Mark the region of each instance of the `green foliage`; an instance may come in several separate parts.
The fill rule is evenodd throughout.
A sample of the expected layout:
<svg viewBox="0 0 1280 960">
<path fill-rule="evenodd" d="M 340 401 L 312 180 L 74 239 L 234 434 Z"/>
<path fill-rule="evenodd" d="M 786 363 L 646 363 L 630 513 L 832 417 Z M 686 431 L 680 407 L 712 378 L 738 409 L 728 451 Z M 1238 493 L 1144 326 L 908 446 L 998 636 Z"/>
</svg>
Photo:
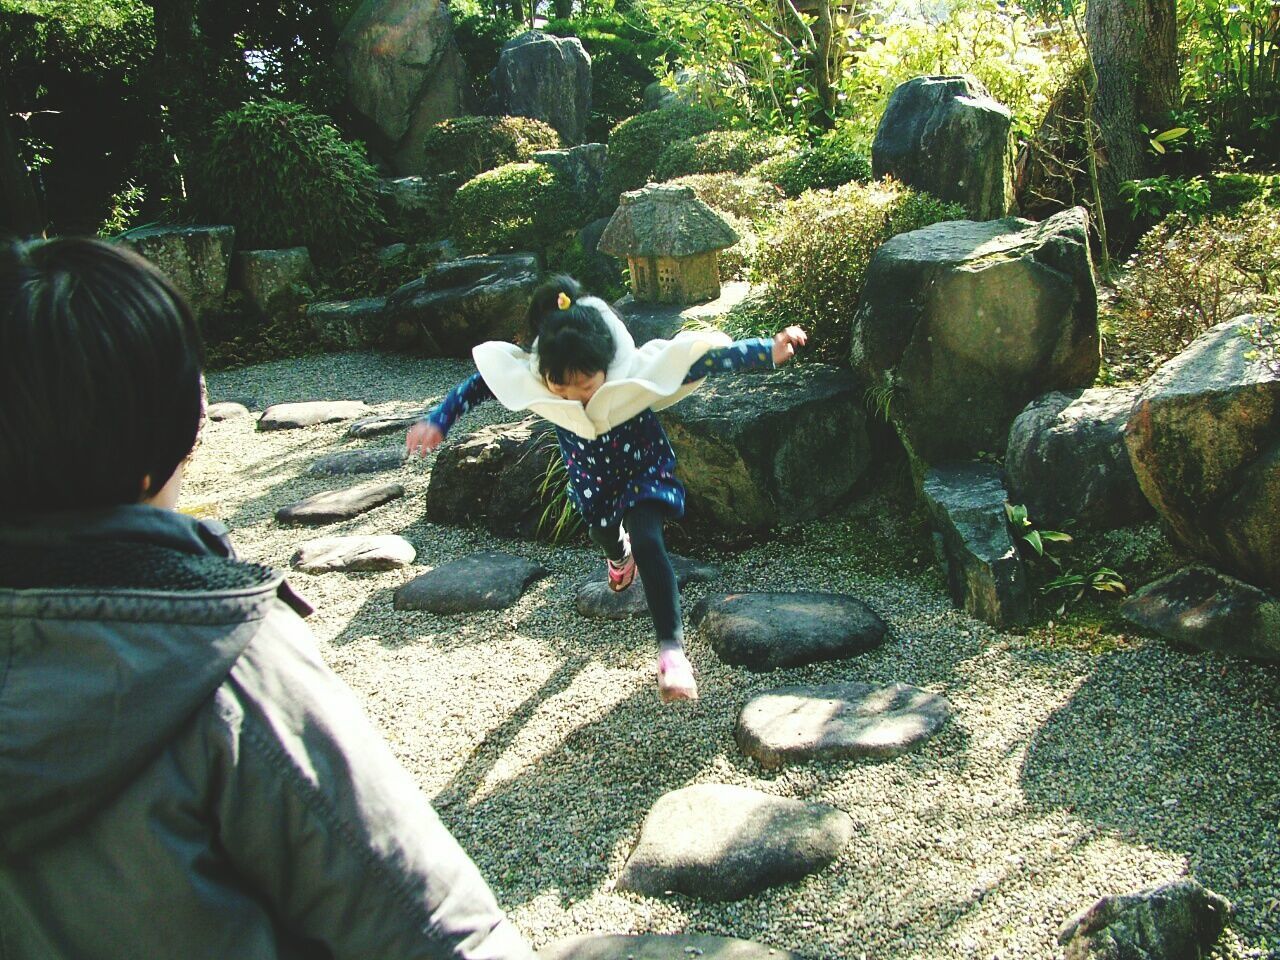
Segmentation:
<svg viewBox="0 0 1280 960">
<path fill-rule="evenodd" d="M 718 124 L 717 116 L 703 108 L 678 105 L 639 114 L 618 124 L 610 134 L 603 190 L 604 204 L 612 211 L 621 193 L 642 187 L 653 178 L 659 156 L 669 144 L 714 130 Z"/>
<path fill-rule="evenodd" d="M 542 164 L 530 162 L 508 164 L 480 174 L 461 186 L 452 200 L 451 218 L 458 233 L 458 240 L 468 251 L 527 250 L 542 251 L 563 239 L 584 217 L 572 192 L 554 171 Z"/>
<path fill-rule="evenodd" d="M 600 297 L 608 302 L 616 301 L 626 293 L 621 263 L 612 257 L 602 254 L 590 255 L 584 246 L 580 232 L 547 248 L 545 256 L 548 273 L 563 273 L 575 278 L 590 293 Z"/>
<path fill-rule="evenodd" d="M 10 69 L 47 60 L 59 64 L 62 69 L 97 73 L 112 72 L 129 72 L 148 59 L 154 42 L 153 22 L 149 6 L 139 0 L 0 0 L 0 48 L 8 51 Z"/>
<path fill-rule="evenodd" d="M 1009 526 L 1020 543 L 1030 549 L 1035 558 L 1049 561 L 1057 572 L 1054 576 L 1042 584 L 1041 590 L 1047 597 L 1058 593 L 1060 601 L 1057 613 L 1063 613 L 1068 602 L 1080 600 L 1088 591 L 1117 594 L 1127 593 L 1127 589 L 1119 573 L 1108 566 L 1095 566 L 1087 570 L 1069 566 L 1049 549 L 1050 544 L 1072 544 L 1073 538 L 1065 532 L 1039 528 L 1032 522 L 1025 505 L 1005 503 L 1005 511 Z M 1073 591 L 1074 596 L 1066 596 Z"/>
<path fill-rule="evenodd" d="M 871 163 L 855 140 L 856 128 L 851 125 L 844 125 L 820 137 L 815 141 L 789 153 L 781 153 L 760 163 L 750 171 L 753 175 L 774 183 L 789 197 L 795 197 L 808 190 L 834 188 L 850 182 L 865 182 L 871 178 Z"/>
<path fill-rule="evenodd" d="M 763 238 L 755 267 L 755 277 L 767 284 L 779 314 L 806 327 L 811 336 L 807 353 L 826 362 L 848 365 L 850 323 L 856 310 L 865 274 L 875 251 L 892 236 L 941 221 L 961 218 L 963 211 L 957 206 L 888 181 L 869 184 L 848 184 L 832 191 L 810 191 L 782 206 L 775 225 Z"/>
<path fill-rule="evenodd" d="M 673 143 L 663 150 L 658 160 L 654 173 L 656 179 L 662 181 L 693 174 L 732 173 L 741 174 L 767 158 L 794 153 L 799 145 L 791 136 L 767 136 L 751 130 L 716 130 Z"/>
<path fill-rule="evenodd" d="M 1136 218 L 1147 217 L 1162 218 L 1172 213 L 1177 213 L 1197 216 L 1208 210 L 1212 201 L 1212 195 L 1208 184 L 1202 177 L 1176 178 L 1161 176 L 1124 182 L 1120 188 L 1120 198 L 1129 204 L 1132 213 Z"/>
<path fill-rule="evenodd" d="M 473 94 L 478 102 L 483 102 L 493 93 L 488 75 L 497 67 L 502 45 L 524 30 L 523 24 L 501 16 L 494 16 L 478 12 L 455 13 L 454 28 L 454 38 L 467 69 L 467 73 Z"/>
<path fill-rule="evenodd" d="M 218 119 L 201 174 L 192 185 L 200 187 L 194 201 L 199 217 L 236 226 L 238 245 L 244 249 L 308 246 L 314 259 L 323 262 L 340 258 L 370 241 L 382 220 L 376 194 L 378 177 L 359 144 L 347 143 L 329 120 L 297 104 L 268 100 L 248 103 Z"/>
<path fill-rule="evenodd" d="M 670 181 L 676 185 L 687 186 L 693 189 L 698 198 L 717 211 L 754 224 L 761 224 L 776 212 L 785 199 L 778 187 L 773 184 L 752 176 L 741 176 L 729 173 L 710 173 L 685 176 Z"/>
<path fill-rule="evenodd" d="M 98 233 L 99 237 L 108 238 L 115 237 L 132 228 L 140 225 L 140 213 L 145 194 L 143 188 L 130 181 L 123 189 L 112 197 L 111 208 L 106 218 L 100 226 Z"/>
<path fill-rule="evenodd" d="M 537 151 L 560 148 L 562 144 L 557 132 L 543 121 L 524 117 L 487 117 L 471 116 L 444 120 L 434 125 L 425 135 L 426 175 L 453 174 L 464 181 L 505 164 L 529 161 Z"/>
<path fill-rule="evenodd" d="M 1257 316 L 1252 322 L 1244 327 L 1243 333 L 1252 345 L 1252 349 L 1246 352 L 1246 359 L 1262 363 L 1271 373 L 1280 375 L 1280 322 L 1273 317 Z"/>
<path fill-rule="evenodd" d="M 547 453 L 547 465 L 538 492 L 543 509 L 537 525 L 537 534 L 555 544 L 567 541 L 582 528 L 582 520 L 568 493 L 568 472 L 558 446 L 553 441 L 541 448 Z"/>
<path fill-rule="evenodd" d="M 1243 205 L 1237 212 L 1208 216 L 1198 221 L 1184 214 L 1172 214 L 1144 236 L 1117 282 L 1117 298 L 1108 322 L 1129 353 L 1143 355 L 1146 370 L 1174 356 L 1203 331 L 1246 312 L 1275 309 L 1280 279 L 1280 209 L 1258 198 Z"/>
</svg>

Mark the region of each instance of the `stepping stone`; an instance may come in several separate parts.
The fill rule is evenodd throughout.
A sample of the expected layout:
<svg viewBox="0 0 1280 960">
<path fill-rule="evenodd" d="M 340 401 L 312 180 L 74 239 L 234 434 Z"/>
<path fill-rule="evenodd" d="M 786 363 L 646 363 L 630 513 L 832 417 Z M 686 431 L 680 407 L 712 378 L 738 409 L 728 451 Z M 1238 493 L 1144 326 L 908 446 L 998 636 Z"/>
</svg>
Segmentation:
<svg viewBox="0 0 1280 960">
<path fill-rule="evenodd" d="M 266 409 L 258 421 L 258 431 L 293 429 L 352 419 L 368 413 L 370 409 L 363 401 L 312 401 L 304 402 L 273 404 Z"/>
<path fill-rule="evenodd" d="M 538 951 L 539 960 L 657 960 L 790 960 L 804 960 L 801 956 L 788 951 L 770 947 L 752 941 L 702 934 L 605 934 L 575 936 L 551 943 Z"/>
<path fill-rule="evenodd" d="M 811 686 L 787 686 L 751 698 L 740 713 L 734 734 L 740 749 L 768 769 L 804 761 L 868 757 L 895 757 L 930 739 L 948 719 L 952 708 L 946 699 L 910 685 L 898 683 L 883 685 L 853 682 Z"/>
<path fill-rule="evenodd" d="M 209 421 L 220 422 L 250 415 L 249 409 L 241 403 L 229 402 L 221 402 L 209 405 L 206 411 Z"/>
<path fill-rule="evenodd" d="M 483 552 L 444 564 L 403 585 L 395 592 L 394 607 L 398 610 L 422 610 L 439 614 L 448 614 L 503 609 L 515 603 L 530 585 L 551 573 L 546 568 L 521 558 L 498 552 Z"/>
<path fill-rule="evenodd" d="M 827 805 L 771 796 L 745 787 L 719 784 L 699 784 L 668 793 L 658 799 L 646 818 L 637 846 L 630 856 L 617 883 L 618 888 L 652 896 L 679 893 L 705 900 L 739 900 L 774 885 L 798 880 L 831 864 L 852 837 L 853 821 L 846 813 Z"/>
<path fill-rule="evenodd" d="M 344 475 L 373 473 L 399 469 L 407 458 L 404 447 L 393 447 L 344 451 L 323 457 L 309 466 L 306 472 L 312 475 Z"/>
<path fill-rule="evenodd" d="M 318 573 L 334 571 L 381 571 L 399 568 L 412 564 L 417 552 L 406 539 L 397 535 L 367 536 L 328 537 L 304 542 L 292 558 L 293 567 L 307 573 Z"/>
<path fill-rule="evenodd" d="M 378 415 L 360 419 L 350 425 L 347 430 L 347 436 L 355 438 L 366 438 L 391 433 L 407 431 L 416 421 L 424 416 L 428 411 L 422 410 L 402 415 Z"/>
<path fill-rule="evenodd" d="M 620 620 L 632 617 L 649 616 L 649 610 L 639 575 L 631 587 L 619 593 L 608 588 L 606 567 L 603 562 L 592 577 L 582 582 L 578 589 L 576 603 L 579 614 L 588 618 Z M 719 574 L 715 567 L 673 555 L 670 559 L 675 570 L 678 586 L 682 589 L 689 583 L 709 582 Z"/>
<path fill-rule="evenodd" d="M 847 595 L 815 592 L 776 593 L 763 592 L 713 595 L 700 602 L 691 613 L 691 621 L 709 641 L 722 662 L 760 672 L 855 656 L 881 645 L 888 631 L 885 622 L 863 602 Z"/>
<path fill-rule="evenodd" d="M 320 525 L 349 519 L 403 496 L 405 491 L 401 484 L 366 484 L 341 490 L 323 492 L 277 511 L 276 517 L 279 522 L 286 524 Z"/>
</svg>

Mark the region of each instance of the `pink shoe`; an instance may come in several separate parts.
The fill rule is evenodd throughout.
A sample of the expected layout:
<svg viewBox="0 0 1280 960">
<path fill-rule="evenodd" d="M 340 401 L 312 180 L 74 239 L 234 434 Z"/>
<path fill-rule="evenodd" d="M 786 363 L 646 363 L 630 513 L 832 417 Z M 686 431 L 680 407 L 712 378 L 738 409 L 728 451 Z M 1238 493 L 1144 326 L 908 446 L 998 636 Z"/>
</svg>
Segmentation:
<svg viewBox="0 0 1280 960">
<path fill-rule="evenodd" d="M 622 534 L 622 541 L 624 548 L 624 558 L 619 564 L 607 559 L 608 577 L 608 583 L 611 590 L 615 592 L 621 592 L 627 589 L 634 581 L 636 574 L 636 566 L 630 547 L 629 537 L 624 530 Z"/>
<path fill-rule="evenodd" d="M 660 651 L 657 668 L 658 692 L 661 701 L 665 703 L 682 700 L 698 700 L 698 691 L 691 665 L 683 651 L 678 649 Z"/>
</svg>

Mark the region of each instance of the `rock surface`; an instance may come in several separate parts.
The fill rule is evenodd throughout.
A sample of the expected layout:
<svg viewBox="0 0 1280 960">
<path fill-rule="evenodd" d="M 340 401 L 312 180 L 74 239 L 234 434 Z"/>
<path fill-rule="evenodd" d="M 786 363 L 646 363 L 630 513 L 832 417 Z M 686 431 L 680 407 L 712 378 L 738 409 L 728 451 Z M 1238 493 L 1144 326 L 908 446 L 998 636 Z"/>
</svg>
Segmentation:
<svg viewBox="0 0 1280 960">
<path fill-rule="evenodd" d="M 350 519 L 405 495 L 404 487 L 399 484 L 367 484 L 340 490 L 322 492 L 297 503 L 284 507 L 277 511 L 276 518 L 282 524 L 319 525 Z"/>
<path fill-rule="evenodd" d="M 241 403 L 228 401 L 209 404 L 205 413 L 209 420 L 217 422 L 249 416 L 250 412 L 247 406 Z"/>
<path fill-rule="evenodd" d="M 560 175 L 561 179 L 570 189 L 584 210 L 595 210 L 600 203 L 604 176 L 605 161 L 607 149 L 604 143 L 588 143 L 566 149 L 537 151 L 533 157 L 534 161 L 549 167 Z"/>
<path fill-rule="evenodd" d="M 387 345 L 427 357 L 469 357 L 471 348 L 488 340 L 521 341 L 524 336 L 525 313 L 532 293 L 543 275 L 536 256 L 518 253 L 468 257 L 433 265 L 423 276 L 397 289 L 389 296 L 386 307 Z"/>
<path fill-rule="evenodd" d="M 981 221 L 1004 217 L 1016 208 L 1013 174 L 1014 146 L 1011 136 L 1012 113 L 993 99 L 977 79 L 961 76 L 917 77 L 896 87 L 883 113 L 872 146 L 873 176 L 878 179 L 888 176 L 939 198 L 961 204 L 971 219 Z"/>
<path fill-rule="evenodd" d="M 870 451 L 862 396 L 849 372 L 815 363 L 781 369 L 765 375 L 753 374 L 709 378 L 698 391 L 660 414 L 678 459 L 678 476 L 688 489 L 687 505 L 690 522 L 726 531 L 762 531 L 778 526 L 822 516 L 849 497 L 868 466 Z"/>
<path fill-rule="evenodd" d="M 1011 502 L 1025 504 L 1033 522 L 1043 527 L 1060 529 L 1069 520 L 1083 529 L 1103 530 L 1140 522 L 1152 516 L 1152 509 L 1138 485 L 1124 442 L 1124 430 L 1138 393 L 1138 387 L 1124 388 L 1096 388 L 1068 393 L 1053 392 L 1037 398 L 1018 415 L 1011 428 L 1004 462 Z"/>
<path fill-rule="evenodd" d="M 406 431 L 414 423 L 425 415 L 429 411 L 421 410 L 403 414 L 395 414 L 379 415 L 360 419 L 350 425 L 347 430 L 347 436 L 355 438 L 365 438 Z"/>
<path fill-rule="evenodd" d="M 380 571 L 401 568 L 413 563 L 417 552 L 406 539 L 397 535 L 349 536 L 320 538 L 303 543 L 292 558 L 292 565 L 303 572 L 313 574 L 336 571 Z"/>
<path fill-rule="evenodd" d="M 812 686 L 787 686 L 751 698 L 739 715 L 734 733 L 739 749 L 768 769 L 805 761 L 868 757 L 892 757 L 909 751 L 934 736 L 950 716 L 951 706 L 945 698 L 903 683 L 881 685 L 855 682 Z"/>
<path fill-rule="evenodd" d="M 1029 615 L 1030 599 L 1025 568 L 1010 532 L 1005 507 L 1007 499 L 998 468 L 985 464 L 949 464 L 928 471 L 923 483 L 923 496 L 935 530 L 940 561 L 944 563 L 953 600 L 968 613 L 1001 629 L 1024 623 Z"/>
<path fill-rule="evenodd" d="M 1241 333 L 1255 318 L 1246 316 L 1218 325 L 1195 340 L 1185 351 L 1163 365 L 1145 384 L 1126 427 L 1126 444 L 1140 487 L 1175 538 L 1196 557 L 1247 582 L 1275 591 L 1280 590 L 1280 372 L 1245 357 L 1253 347 Z"/>
<path fill-rule="evenodd" d="M 385 298 L 379 297 L 344 301 L 329 301 L 309 304 L 304 309 L 304 317 L 319 345 L 332 350 L 355 350 L 368 349 L 378 346 L 386 337 Z"/>
<path fill-rule="evenodd" d="M 458 439 L 441 448 L 432 467 L 426 499 L 426 516 L 431 522 L 459 525 L 477 522 L 498 535 L 532 538 L 537 535 L 543 511 L 541 489 L 549 465 L 561 457 L 552 427 L 540 418 L 528 418 L 518 423 L 487 427 Z"/>
<path fill-rule="evenodd" d="M 853 325 L 851 363 L 866 383 L 890 396 L 889 417 L 912 458 L 917 484 L 926 465 L 977 458 L 979 453 L 1005 451 L 1010 424 L 1032 399 L 1048 391 L 1088 387 L 1101 364 L 1096 291 L 1089 252 L 1087 215 L 1077 207 L 1038 224 L 1016 218 L 980 223 L 961 221 L 941 223 L 891 238 L 872 258 Z"/>
<path fill-rule="evenodd" d="M 766 946 L 752 941 L 701 934 L 604 934 L 575 936 L 554 942 L 538 950 L 538 960 L 648 960 L 694 960 L 704 957 L 708 960 L 804 960 L 799 956 L 788 951 Z"/>
<path fill-rule="evenodd" d="M 584 138 L 591 111 L 592 89 L 591 58 L 577 38 L 555 36 L 537 31 L 529 31 L 507 42 L 500 52 L 497 66 L 491 77 L 499 114 L 530 117 L 544 121 L 557 131 L 566 143 L 580 144 Z"/>
<path fill-rule="evenodd" d="M 193 226 L 153 226 L 134 229 L 121 236 L 119 241 L 154 263 L 186 299 L 198 317 L 221 310 L 228 285 L 235 231 L 233 227 L 224 225 L 197 225 Z"/>
<path fill-rule="evenodd" d="M 261 431 L 295 429 L 356 418 L 370 412 L 370 408 L 362 401 L 305 401 L 274 404 L 266 409 L 258 421 L 257 428 Z"/>
<path fill-rule="evenodd" d="M 1151 583 L 1138 590 L 1121 605 L 1121 614 L 1131 622 L 1178 644 L 1205 650 L 1215 650 L 1256 659 L 1280 662 L 1280 599 L 1257 588 L 1207 567 L 1192 565 Z"/>
<path fill-rule="evenodd" d="M 346 82 L 348 101 L 365 122 L 366 134 L 377 149 L 390 155 L 398 172 L 409 176 L 423 173 L 423 138 L 431 124 L 463 113 L 463 93 L 466 83 L 466 69 L 454 39 L 452 15 L 445 0 L 365 0 L 351 17 L 338 39 L 336 54 Z"/>
<path fill-rule="evenodd" d="M 882 644 L 888 625 L 863 602 L 845 595 L 813 592 L 776 593 L 775 592 L 709 595 L 692 610 L 690 621 L 706 639 L 722 661 L 758 672 L 856 656 Z"/>
<path fill-rule="evenodd" d="M 441 565 L 398 588 L 395 593 L 394 604 L 396 610 L 423 610 L 438 614 L 450 614 L 503 609 L 515 603 L 530 585 L 550 573 L 547 569 L 526 560 L 503 553 L 490 551 L 479 553 Z"/>
<path fill-rule="evenodd" d="M 301 296 L 294 289 L 295 285 L 307 282 L 313 275 L 313 266 L 307 247 L 241 251 L 234 256 L 232 278 L 238 288 L 243 290 L 250 306 L 260 317 L 273 318 L 297 307 Z"/>
<path fill-rule="evenodd" d="M 1183 880 L 1121 896 L 1106 896 L 1065 924 L 1058 936 L 1067 960 L 1200 960 L 1220 937 L 1232 912 L 1231 903 L 1193 880 Z"/>
<path fill-rule="evenodd" d="M 700 784 L 665 794 L 656 802 L 646 818 L 639 840 L 617 881 L 618 888 L 656 897 L 673 892 L 705 900 L 738 900 L 777 884 L 794 881 L 829 866 L 852 837 L 853 822 L 847 814 L 827 805 L 773 797 L 745 787 L 716 784 Z"/>
<path fill-rule="evenodd" d="M 406 458 L 406 452 L 403 446 L 389 448 L 375 448 L 345 451 L 328 455 L 317 460 L 308 467 L 306 472 L 312 475 L 349 475 L 381 472 L 398 469 L 402 466 Z"/>
</svg>

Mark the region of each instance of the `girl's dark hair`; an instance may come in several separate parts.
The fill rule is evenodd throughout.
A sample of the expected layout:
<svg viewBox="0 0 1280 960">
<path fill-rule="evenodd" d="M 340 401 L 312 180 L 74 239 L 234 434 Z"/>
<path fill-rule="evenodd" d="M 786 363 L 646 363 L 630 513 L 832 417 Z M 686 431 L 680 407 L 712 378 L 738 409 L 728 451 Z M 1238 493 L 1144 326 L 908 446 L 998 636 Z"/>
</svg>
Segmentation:
<svg viewBox="0 0 1280 960">
<path fill-rule="evenodd" d="M 607 370 L 614 358 L 615 345 L 608 325 L 596 308 L 578 302 L 586 294 L 577 282 L 563 274 L 553 277 L 534 292 L 528 311 L 529 330 L 536 337 L 540 375 L 550 383 L 567 383 L 574 374 L 591 376 L 598 372 Z M 571 301 L 568 309 L 562 309 L 558 303 L 562 293 Z"/>
<path fill-rule="evenodd" d="M 155 267 L 128 249 L 91 239 L 68 238 L 45 241 L 0 243 L 0 515 L 135 503 L 141 498 L 143 477 L 150 477 L 149 493 L 158 492 L 193 448 L 203 419 L 202 348 L 198 330 L 186 301 Z"/>
</svg>

